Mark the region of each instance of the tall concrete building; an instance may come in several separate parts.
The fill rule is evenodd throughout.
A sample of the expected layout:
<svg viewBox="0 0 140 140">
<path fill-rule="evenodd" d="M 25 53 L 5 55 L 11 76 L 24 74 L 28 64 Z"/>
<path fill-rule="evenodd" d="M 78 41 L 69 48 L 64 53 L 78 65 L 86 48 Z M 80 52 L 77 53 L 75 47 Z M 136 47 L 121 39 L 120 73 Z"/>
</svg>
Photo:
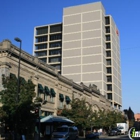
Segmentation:
<svg viewBox="0 0 140 140">
<path fill-rule="evenodd" d="M 122 104 L 121 83 L 120 60 L 120 47 L 119 32 L 117 27 L 111 16 L 105 14 L 105 10 L 101 2 L 92 3 L 76 6 L 65 8 L 63 10 L 63 19 L 62 28 L 61 32 L 54 31 L 53 35 L 57 35 L 58 33 L 62 34 L 62 38 L 59 40 L 56 39 L 54 42 L 60 41 L 62 44 L 59 49 L 61 50 L 60 59 L 59 63 L 60 67 L 59 72 L 64 76 L 70 79 L 79 84 L 82 82 L 87 86 L 92 85 L 97 85 L 100 90 L 101 94 L 106 96 L 107 99 L 109 99 L 113 107 L 117 108 L 121 108 Z M 51 66 L 56 66 L 55 63 L 58 63 L 55 58 L 57 58 L 59 54 L 50 56 L 50 50 L 51 49 L 45 49 L 45 51 L 48 51 L 44 57 L 48 57 L 47 63 L 53 65 Z M 35 41 L 41 35 L 35 34 L 39 27 L 35 27 L 34 40 L 34 52 L 36 55 L 36 52 L 44 52 L 44 49 L 39 50 L 35 50 L 36 45 L 39 43 Z M 51 35 L 50 31 L 48 31 L 48 39 L 46 42 L 42 41 L 38 44 L 42 44 L 47 43 L 47 47 L 50 48 L 50 42 L 49 38 Z M 51 63 L 48 61 L 50 58 L 54 58 L 55 62 Z M 49 27 L 53 25 L 46 25 L 44 26 L 40 26 L 40 28 Z M 57 48 L 52 48 L 55 50 Z M 55 24 L 54 26 L 59 24 Z"/>
</svg>

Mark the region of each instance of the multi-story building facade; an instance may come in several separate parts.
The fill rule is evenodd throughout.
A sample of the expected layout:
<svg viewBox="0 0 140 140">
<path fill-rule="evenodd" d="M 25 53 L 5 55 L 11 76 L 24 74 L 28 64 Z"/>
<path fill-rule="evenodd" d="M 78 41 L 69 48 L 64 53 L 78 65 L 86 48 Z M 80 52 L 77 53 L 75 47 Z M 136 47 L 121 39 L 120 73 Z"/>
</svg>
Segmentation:
<svg viewBox="0 0 140 140">
<path fill-rule="evenodd" d="M 54 67 L 58 70 L 59 73 L 61 73 L 61 58 L 62 40 L 62 23 L 58 23 L 56 24 L 41 26 L 39 26 L 34 29 L 35 38 L 34 39 L 33 55 L 36 56 L 43 61 L 50 65 Z"/>
<path fill-rule="evenodd" d="M 44 62 L 40 61 L 38 58 L 31 55 L 24 51 L 21 51 L 20 72 L 20 77 L 26 81 L 31 80 L 35 85 L 35 89 L 36 97 L 41 97 L 43 101 L 47 101 L 41 107 L 42 115 L 46 116 L 51 114 L 56 115 L 65 107 L 70 109 L 70 103 L 72 99 L 80 100 L 82 98 L 86 100 L 88 106 L 89 103 L 92 107 L 93 111 L 96 110 L 102 109 L 107 110 L 111 110 L 110 101 L 105 98 L 96 87 L 88 87 L 82 83 L 78 84 L 67 78 L 59 74 L 57 70 L 52 67 Z M 14 45 L 8 40 L 4 40 L 4 41 L 0 43 L 0 91 L 3 90 L 2 79 L 2 75 L 9 76 L 13 76 L 17 77 L 19 62 L 19 53 L 20 49 Z M 1 102 L 0 105 L 2 105 Z"/>
<path fill-rule="evenodd" d="M 60 62 L 61 66 L 61 74 L 79 84 L 82 82 L 88 86 L 93 84 L 98 86 L 102 95 L 106 96 L 106 98 L 110 100 L 112 106 L 116 108 L 121 108 L 122 104 L 121 83 L 120 60 L 120 45 L 118 28 L 110 15 L 105 15 L 105 10 L 101 2 L 93 3 L 65 8 L 64 8 L 63 12 L 62 33 L 62 41 L 61 39 L 62 45 L 62 52 L 61 56 L 62 58 Z M 39 27 L 35 27 L 34 42 L 34 48 L 36 45 L 35 41 L 36 37 L 36 32 Z M 41 28 L 46 27 L 44 26 L 40 26 Z M 50 26 L 49 24 L 45 26 Z"/>
</svg>

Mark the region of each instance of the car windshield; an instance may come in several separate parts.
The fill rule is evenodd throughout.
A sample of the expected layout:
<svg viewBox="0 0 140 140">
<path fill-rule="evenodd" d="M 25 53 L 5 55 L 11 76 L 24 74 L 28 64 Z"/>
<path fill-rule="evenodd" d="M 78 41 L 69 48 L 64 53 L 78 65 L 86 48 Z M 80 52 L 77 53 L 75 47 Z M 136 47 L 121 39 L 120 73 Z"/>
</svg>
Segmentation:
<svg viewBox="0 0 140 140">
<path fill-rule="evenodd" d="M 57 132 L 67 132 L 68 130 L 68 128 L 64 127 L 60 127 L 62 128 L 57 128 Z"/>
</svg>

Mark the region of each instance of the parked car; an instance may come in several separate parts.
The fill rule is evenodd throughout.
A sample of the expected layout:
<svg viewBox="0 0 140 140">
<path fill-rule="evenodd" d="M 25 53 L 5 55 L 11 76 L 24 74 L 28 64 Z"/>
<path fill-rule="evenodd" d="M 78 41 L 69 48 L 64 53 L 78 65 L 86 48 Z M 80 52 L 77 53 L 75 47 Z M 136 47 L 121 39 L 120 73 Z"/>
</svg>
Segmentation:
<svg viewBox="0 0 140 140">
<path fill-rule="evenodd" d="M 63 126 L 56 128 L 58 129 L 54 132 L 53 132 L 51 140 L 76 140 L 78 137 L 78 131 L 77 127 L 73 126 L 71 126 L 63 125 Z"/>
<path fill-rule="evenodd" d="M 98 138 L 99 140 L 99 133 L 97 132 L 93 132 L 89 134 L 86 134 L 85 137 L 87 139 L 94 139 Z"/>
<path fill-rule="evenodd" d="M 120 130 L 117 128 L 113 128 L 108 131 L 108 135 L 111 136 L 120 135 L 121 134 L 121 130 Z"/>
</svg>

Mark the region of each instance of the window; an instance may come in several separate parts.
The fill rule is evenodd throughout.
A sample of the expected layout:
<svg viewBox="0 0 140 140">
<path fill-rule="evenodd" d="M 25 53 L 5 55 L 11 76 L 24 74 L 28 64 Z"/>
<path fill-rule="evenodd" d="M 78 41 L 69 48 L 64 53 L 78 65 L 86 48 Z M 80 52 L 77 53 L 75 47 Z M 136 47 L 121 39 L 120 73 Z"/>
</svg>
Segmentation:
<svg viewBox="0 0 140 140">
<path fill-rule="evenodd" d="M 49 55 L 56 55 L 61 54 L 61 50 L 60 49 L 58 50 L 53 50 L 49 51 Z"/>
<path fill-rule="evenodd" d="M 62 24 L 58 25 L 54 25 L 50 26 L 50 33 L 57 32 L 63 31 L 62 30 Z"/>
<path fill-rule="evenodd" d="M 112 76 L 107 76 L 107 82 L 112 82 Z"/>
<path fill-rule="evenodd" d="M 106 35 L 106 41 L 110 41 L 111 39 L 110 40 L 110 35 Z"/>
<path fill-rule="evenodd" d="M 47 36 L 42 36 L 40 37 L 36 37 L 36 43 L 40 42 L 44 42 L 47 41 Z"/>
<path fill-rule="evenodd" d="M 50 43 L 49 47 L 51 48 L 60 47 L 62 46 L 62 43 L 60 42 L 56 42 L 54 43 Z"/>
<path fill-rule="evenodd" d="M 111 44 L 110 43 L 106 43 L 106 49 L 111 49 Z"/>
<path fill-rule="evenodd" d="M 110 27 L 109 26 L 104 28 L 106 28 L 106 33 L 110 33 Z"/>
<path fill-rule="evenodd" d="M 46 62 L 47 62 L 47 59 L 45 58 L 40 58 L 41 61 Z"/>
<path fill-rule="evenodd" d="M 107 60 L 107 65 L 111 65 L 111 59 L 107 59 L 106 62 Z"/>
<path fill-rule="evenodd" d="M 46 49 L 47 48 L 47 44 L 39 44 L 41 45 L 36 45 L 35 48 L 35 50 Z"/>
<path fill-rule="evenodd" d="M 62 39 L 62 34 L 57 34 L 53 35 L 50 35 L 50 39 L 51 41 L 54 40 L 58 40 Z"/>
<path fill-rule="evenodd" d="M 47 51 L 43 51 L 41 52 L 35 52 L 35 56 L 38 56 L 36 57 L 41 56 L 46 56 L 47 55 Z"/>
<path fill-rule="evenodd" d="M 59 70 L 61 69 L 61 65 L 51 65 L 54 67 Z"/>
<path fill-rule="evenodd" d="M 50 96 L 50 101 L 53 102 L 54 102 L 54 97 L 52 96 Z"/>
<path fill-rule="evenodd" d="M 37 28 L 36 31 L 37 36 L 38 35 L 43 34 L 47 34 L 48 32 L 48 27 L 40 27 L 42 28 Z"/>
<path fill-rule="evenodd" d="M 107 73 L 109 74 L 113 73 L 112 72 L 111 68 L 107 68 Z"/>
<path fill-rule="evenodd" d="M 111 57 L 111 51 L 106 51 L 106 55 L 107 57 Z"/>
<path fill-rule="evenodd" d="M 59 100 L 59 107 L 62 108 L 63 108 L 63 101 Z"/>
<path fill-rule="evenodd" d="M 61 57 L 56 57 L 54 58 L 49 58 L 49 62 L 51 63 L 52 62 L 61 62 Z"/>
<path fill-rule="evenodd" d="M 107 85 L 107 89 L 108 91 L 112 91 L 112 85 L 108 84 L 110 85 Z"/>
<path fill-rule="evenodd" d="M 45 116 L 53 115 L 53 112 L 45 111 Z"/>
<path fill-rule="evenodd" d="M 110 17 L 108 16 L 109 17 L 105 17 L 105 23 L 106 25 L 110 24 Z"/>
</svg>

